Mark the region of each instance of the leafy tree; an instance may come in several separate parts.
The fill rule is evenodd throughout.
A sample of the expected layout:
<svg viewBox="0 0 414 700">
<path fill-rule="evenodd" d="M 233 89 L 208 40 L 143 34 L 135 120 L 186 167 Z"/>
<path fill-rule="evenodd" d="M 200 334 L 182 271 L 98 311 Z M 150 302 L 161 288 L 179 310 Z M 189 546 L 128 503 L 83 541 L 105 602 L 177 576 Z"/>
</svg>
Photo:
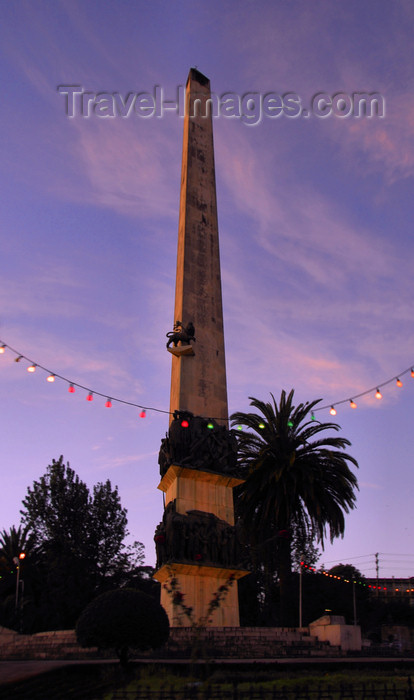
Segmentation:
<svg viewBox="0 0 414 700">
<path fill-rule="evenodd" d="M 328 573 L 335 576 L 339 576 L 343 579 L 360 581 L 365 579 L 365 578 L 358 569 L 354 566 L 350 564 L 344 564 L 340 563 L 329 569 Z"/>
<path fill-rule="evenodd" d="M 160 604 L 151 597 L 141 591 L 130 589 L 120 589 L 107 592 L 94 599 L 85 609 L 80 616 L 76 626 L 76 633 L 79 644 L 86 647 L 97 646 L 102 649 L 114 647 L 122 665 L 127 665 L 129 648 L 144 650 L 158 648 L 167 642 L 169 634 L 169 623 L 167 614 Z"/>
<path fill-rule="evenodd" d="M 45 474 L 28 489 L 21 512 L 23 525 L 33 545 L 33 551 L 37 558 L 37 574 L 41 581 L 41 586 L 37 588 L 36 603 L 40 617 L 33 623 L 35 627 L 45 629 L 72 627 L 82 610 L 97 592 L 111 585 L 110 581 L 120 574 L 124 575 L 128 568 L 128 559 L 123 552 L 123 540 L 128 533 L 126 511 L 121 505 L 117 487 L 113 489 L 109 480 L 95 485 L 92 496 L 87 486 L 61 458 L 49 465 Z"/>
<path fill-rule="evenodd" d="M 86 484 L 82 482 L 69 465 L 65 466 L 62 455 L 58 461 L 52 460 L 52 465 L 47 466 L 47 472 L 39 481 L 35 481 L 32 488 L 28 488 L 26 497 L 23 501 L 22 521 L 35 540 L 35 548 L 69 552 L 84 552 L 88 544 L 90 495 Z"/>
<path fill-rule="evenodd" d="M 351 443 L 343 437 L 319 436 L 323 432 L 340 429 L 336 423 L 322 423 L 312 420 L 311 413 L 319 401 L 293 406 L 294 390 L 287 395 L 283 390 L 278 405 L 272 394 L 272 402 L 266 403 L 250 396 L 251 405 L 260 413 L 236 413 L 231 416 L 232 424 L 245 426 L 248 430 L 239 433 L 239 460 L 248 475 L 239 492 L 239 510 L 252 547 L 259 547 L 273 538 L 274 546 L 262 547 L 264 567 L 270 571 L 274 570 L 272 559 L 276 558 L 276 562 L 280 591 L 280 609 L 279 624 L 289 624 L 291 617 L 292 538 L 295 527 L 299 527 L 323 545 L 328 530 L 331 541 L 336 537 L 343 536 L 345 525 L 344 514 L 355 507 L 357 481 L 348 464 L 358 466 L 355 459 L 342 450 Z"/>
<path fill-rule="evenodd" d="M 315 566 L 321 555 L 319 549 L 315 546 L 315 542 L 309 522 L 294 522 L 292 528 L 292 537 L 291 541 L 292 553 L 292 570 L 298 572 L 300 571 L 302 561 L 303 562 L 310 566 Z"/>
<path fill-rule="evenodd" d="M 121 552 L 123 540 L 127 534 L 127 523 L 126 510 L 121 507 L 117 486 L 113 491 L 110 481 L 95 485 L 92 497 L 88 488 L 68 465 L 64 465 L 62 455 L 58 461 L 53 460 L 46 473 L 28 489 L 27 495 L 23 502 L 22 521 L 34 539 L 36 550 L 49 554 L 70 557 L 81 560 L 97 581 L 113 569 L 117 558 Z"/>
<path fill-rule="evenodd" d="M 117 487 L 112 491 L 111 481 L 107 480 L 106 482 L 95 485 L 93 489 L 93 496 L 90 500 L 89 518 L 90 522 L 89 543 L 91 559 L 96 562 L 97 573 L 101 576 L 105 576 L 109 573 L 113 573 L 120 564 L 121 548 L 123 540 L 127 533 L 127 523 L 126 510 L 122 509 Z"/>
</svg>

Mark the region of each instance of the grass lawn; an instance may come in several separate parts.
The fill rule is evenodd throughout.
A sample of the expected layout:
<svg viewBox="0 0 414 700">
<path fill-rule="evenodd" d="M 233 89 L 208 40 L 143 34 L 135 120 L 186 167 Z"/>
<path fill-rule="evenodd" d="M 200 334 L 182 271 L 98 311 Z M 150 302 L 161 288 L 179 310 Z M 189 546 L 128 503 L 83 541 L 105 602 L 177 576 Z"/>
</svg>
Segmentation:
<svg viewBox="0 0 414 700">
<path fill-rule="evenodd" d="M 333 691 L 345 684 L 361 689 L 363 684 L 380 688 L 387 684 L 390 692 L 394 685 L 398 695 L 386 695 L 395 698 L 413 697 L 408 695 L 408 677 L 411 673 L 414 686 L 414 660 L 409 665 L 396 664 L 372 666 L 368 663 L 358 668 L 337 664 L 333 667 L 326 665 L 308 667 L 254 664 L 256 665 L 240 664 L 228 666 L 218 663 L 192 665 L 188 664 L 172 665 L 160 663 L 149 664 L 131 663 L 126 672 L 117 664 L 89 664 L 68 666 L 16 683 L 0 686 L 0 700 L 19 700 L 28 698 L 32 700 L 84 698 L 88 700 L 110 700 L 121 697 L 126 690 L 131 700 L 135 693 L 142 698 L 151 698 L 154 692 L 160 691 L 160 697 L 173 699 L 176 690 L 178 700 L 184 697 L 198 699 L 208 695 L 208 687 L 215 691 L 214 698 L 232 698 L 235 683 L 240 699 L 263 697 L 271 699 L 273 691 L 285 689 L 284 700 L 294 700 L 297 696 L 295 690 L 307 688 L 309 695 L 302 693 L 301 697 L 319 697 L 311 692 L 330 688 L 330 694 L 325 696 L 335 700 L 340 696 Z M 347 697 L 361 698 L 363 694 L 355 691 Z M 378 693 L 369 697 L 385 698 L 384 694 Z"/>
<path fill-rule="evenodd" d="M 208 685 L 212 690 L 221 691 L 225 697 L 226 691 L 232 691 L 236 683 L 239 691 L 265 690 L 271 693 L 274 689 L 287 691 L 294 698 L 294 690 L 305 689 L 309 691 L 324 690 L 338 691 L 344 685 L 352 685 L 362 688 L 362 684 L 381 688 L 385 685 L 400 691 L 408 689 L 408 677 L 411 672 L 414 680 L 414 669 L 389 668 L 385 669 L 340 669 L 327 670 L 323 668 L 316 670 L 303 669 L 285 670 L 279 668 L 267 669 L 260 667 L 234 670 L 234 668 L 213 670 L 210 665 L 208 678 L 202 678 L 202 668 L 198 673 L 191 675 L 185 672 L 186 666 L 173 673 L 167 666 L 155 665 L 139 670 L 130 670 L 136 677 L 131 679 L 124 687 L 132 696 L 135 691 L 144 690 L 155 691 L 168 690 L 183 691 L 192 687 L 194 693 L 192 697 L 196 698 L 199 690 L 201 698 Z M 114 694 L 109 692 L 104 695 L 104 700 L 111 700 Z M 219 691 L 216 697 L 220 697 Z"/>
</svg>

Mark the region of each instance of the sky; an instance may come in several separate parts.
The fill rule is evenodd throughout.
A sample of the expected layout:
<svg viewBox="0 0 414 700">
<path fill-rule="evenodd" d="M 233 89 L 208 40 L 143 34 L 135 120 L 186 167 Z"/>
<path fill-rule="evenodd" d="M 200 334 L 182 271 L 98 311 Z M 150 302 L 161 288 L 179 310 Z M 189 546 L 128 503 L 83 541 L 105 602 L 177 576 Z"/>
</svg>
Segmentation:
<svg viewBox="0 0 414 700">
<path fill-rule="evenodd" d="M 359 461 L 357 508 L 346 517 L 345 537 L 326 544 L 318 564 L 351 563 L 367 576 L 375 576 L 375 553 L 379 554 L 379 576 L 414 576 L 413 504 L 414 482 L 412 429 L 414 381 L 409 371 L 414 362 L 413 288 L 414 62 L 414 5 L 408 0 L 312 0 L 227 0 L 162 2 L 133 0 L 17 0 L 0 4 L 1 143 L 0 236 L 0 341 L 49 371 L 64 378 L 49 384 L 45 370 L 28 373 L 26 359 L 18 363 L 8 346 L 0 358 L 1 443 L 0 529 L 19 524 L 21 503 L 28 489 L 61 454 L 88 487 L 110 478 L 128 511 L 129 539 L 144 542 L 147 564 L 155 564 L 153 533 L 164 511 L 156 456 L 168 426 L 171 357 L 164 347 L 173 319 L 183 118 L 175 109 L 122 110 L 130 94 L 162 95 L 162 100 L 174 102 L 193 65 L 211 80 L 211 89 L 223 104 L 228 94 L 239 96 L 242 109 L 231 118 L 224 108 L 213 120 L 224 313 L 229 412 L 249 410 L 249 396 L 266 400 L 294 387 L 296 402 L 322 399 L 318 420 L 339 422 L 341 435 L 353 443 L 348 451 Z M 247 118 L 266 95 L 281 96 L 292 93 L 300 110 L 283 108 L 278 117 L 269 110 L 259 118 Z M 61 85 L 92 93 L 90 110 L 69 115 L 70 100 Z M 355 93 L 377 93 L 380 111 L 358 116 Z M 158 409 L 139 418 L 140 409 L 113 400 L 111 409 L 104 406 L 107 397 Z M 351 409 L 348 400 L 383 383 L 381 401 L 370 391 Z M 68 380 L 103 395 L 86 402 L 87 391 L 78 387 L 70 394 Z M 241 102 L 246 93 L 254 93 L 256 102 Z M 341 401 L 334 420 L 328 407 Z"/>
</svg>

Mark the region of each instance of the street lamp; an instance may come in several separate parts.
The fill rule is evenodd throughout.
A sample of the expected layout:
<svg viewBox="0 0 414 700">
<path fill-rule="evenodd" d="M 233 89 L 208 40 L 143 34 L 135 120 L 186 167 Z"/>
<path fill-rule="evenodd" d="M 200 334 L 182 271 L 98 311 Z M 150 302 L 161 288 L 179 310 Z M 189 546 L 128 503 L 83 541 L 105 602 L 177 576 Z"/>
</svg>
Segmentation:
<svg viewBox="0 0 414 700">
<path fill-rule="evenodd" d="M 18 557 L 13 557 L 13 561 L 17 568 L 16 588 L 15 603 L 15 607 L 17 613 L 18 606 L 19 592 L 20 570 L 20 561 L 22 561 L 26 556 L 25 552 L 21 552 Z"/>
</svg>

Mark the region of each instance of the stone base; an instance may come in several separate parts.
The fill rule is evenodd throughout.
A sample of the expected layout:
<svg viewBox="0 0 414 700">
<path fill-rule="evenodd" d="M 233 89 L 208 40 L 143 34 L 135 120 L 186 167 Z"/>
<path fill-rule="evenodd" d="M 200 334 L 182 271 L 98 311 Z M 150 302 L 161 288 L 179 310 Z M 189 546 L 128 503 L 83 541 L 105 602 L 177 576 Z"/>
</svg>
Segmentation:
<svg viewBox="0 0 414 700">
<path fill-rule="evenodd" d="M 193 615 L 191 620 L 184 614 L 180 606 L 173 605 L 171 596 L 161 585 L 161 604 L 167 612 L 171 627 L 189 627 L 193 622 L 198 623 L 207 615 L 209 605 L 221 585 L 225 584 L 231 574 L 237 579 L 247 575 L 249 571 L 218 568 L 211 566 L 174 563 L 162 567 L 154 574 L 154 578 L 162 584 L 168 580 L 172 574 L 178 579 L 178 589 L 184 596 L 184 603 L 193 607 Z M 226 594 L 219 607 L 212 612 L 209 619 L 205 621 L 204 627 L 239 627 L 239 614 L 237 581 L 235 581 Z"/>
<path fill-rule="evenodd" d="M 325 615 L 314 621 L 309 625 L 312 635 L 316 636 L 320 641 L 327 642 L 340 648 L 345 651 L 361 651 L 362 646 L 361 635 L 361 630 L 360 626 L 354 625 L 346 625 L 344 616 L 333 616 Z"/>
</svg>

